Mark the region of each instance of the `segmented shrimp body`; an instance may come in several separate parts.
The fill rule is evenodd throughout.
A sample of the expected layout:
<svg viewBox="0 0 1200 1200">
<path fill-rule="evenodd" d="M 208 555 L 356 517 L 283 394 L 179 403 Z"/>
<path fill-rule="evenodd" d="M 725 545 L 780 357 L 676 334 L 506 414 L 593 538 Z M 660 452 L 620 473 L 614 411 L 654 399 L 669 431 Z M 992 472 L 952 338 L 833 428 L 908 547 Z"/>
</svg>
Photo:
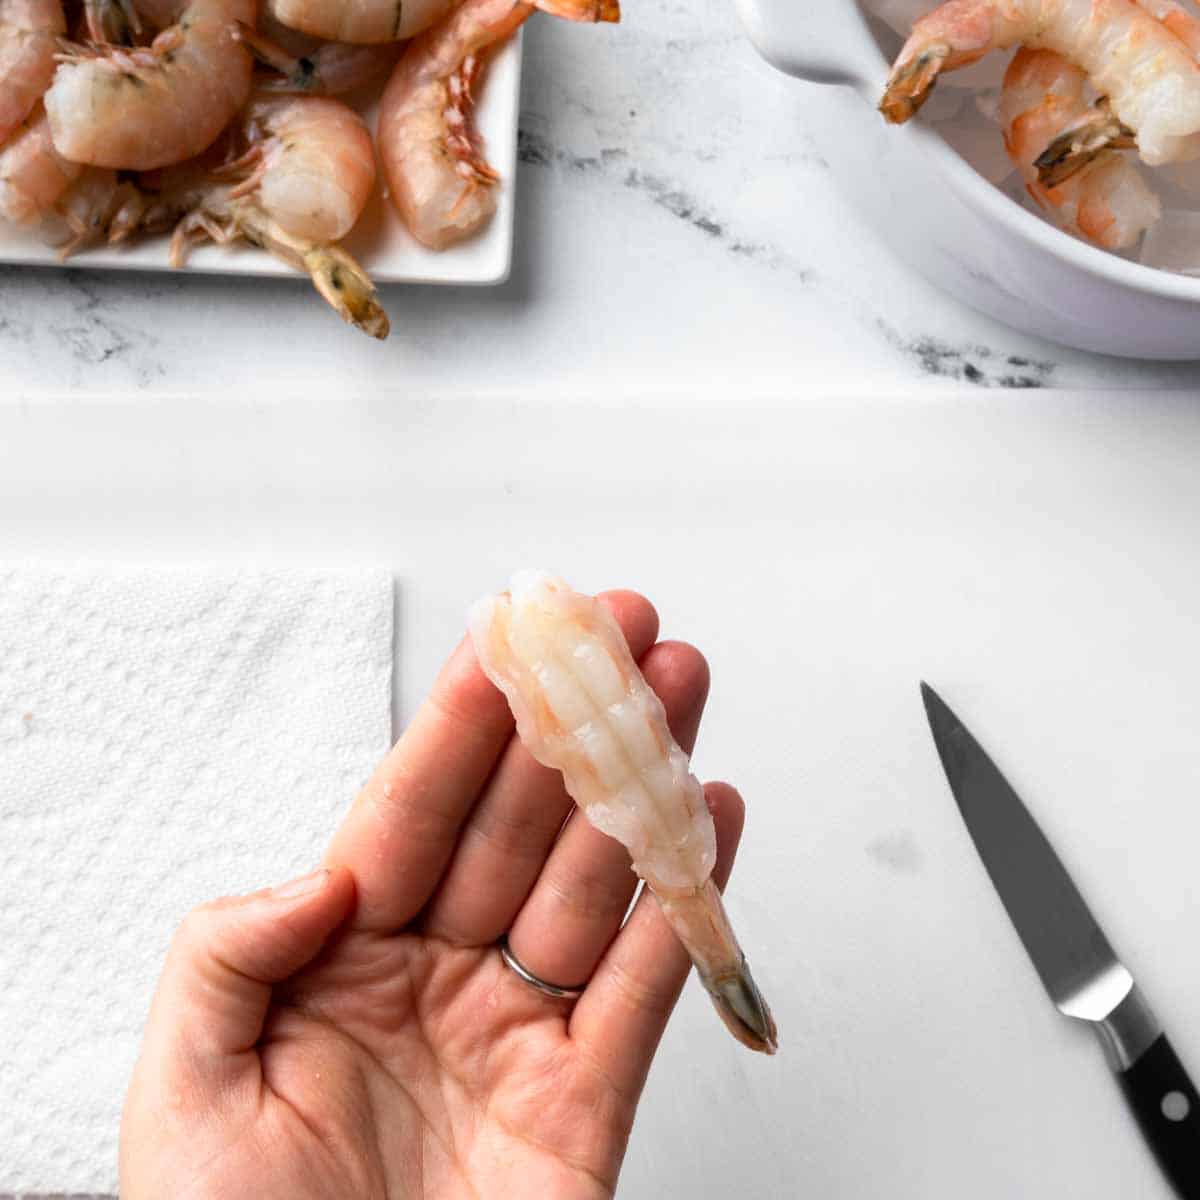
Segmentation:
<svg viewBox="0 0 1200 1200">
<path fill-rule="evenodd" d="M 0 0 L 0 143 L 8 138 L 31 112 L 49 85 L 55 71 L 58 40 L 67 30 L 60 0 Z"/>
<path fill-rule="evenodd" d="M 245 175 L 234 190 L 233 199 L 252 195 L 278 226 L 291 235 L 322 243 L 337 242 L 352 229 L 367 202 L 375 180 L 375 156 L 369 132 L 360 114 L 339 101 L 317 97 L 258 98 L 252 101 L 242 117 L 242 139 L 249 145 L 245 153 L 223 170 L 228 173 Z"/>
<path fill-rule="evenodd" d="M 880 108 L 889 121 L 901 124 L 916 112 L 941 73 L 976 61 L 987 53 L 1020 44 L 1055 51 L 1083 70 L 1106 100 L 1119 125 L 1135 137 L 1141 157 L 1151 165 L 1191 158 L 1200 154 L 1200 68 L 1186 46 L 1162 23 L 1132 0 L 948 0 L 915 23 L 912 33 L 895 63 Z"/>
<path fill-rule="evenodd" d="M 1086 93 L 1087 78 L 1083 71 L 1052 51 L 1021 49 L 1005 73 L 998 113 L 1007 149 L 1034 199 L 1064 228 L 1108 249 L 1121 249 L 1133 244 L 1162 213 L 1159 202 L 1132 161 L 1114 150 L 1104 148 L 1063 182 L 1050 188 L 1040 181 L 1037 162 L 1046 150 L 1066 130 L 1076 127 L 1093 109 Z"/>
<path fill-rule="evenodd" d="M 0 149 L 0 219 L 19 224 L 31 224 L 49 215 L 68 188 L 83 170 L 82 166 L 64 159 L 54 148 L 46 115 L 40 104 Z"/>
<path fill-rule="evenodd" d="M 536 8 L 576 22 L 618 21 L 618 0 L 532 0 L 528 5 L 514 0 L 465 0 L 443 22 L 411 42 L 391 75 L 381 102 L 377 142 L 393 202 L 417 240 L 435 249 L 443 248 L 474 233 L 491 217 L 497 203 L 493 188 L 499 177 L 483 157 L 479 136 L 473 126 L 472 88 L 478 83 L 488 53 L 510 36 Z"/>
<path fill-rule="evenodd" d="M 775 1051 L 776 1027 L 731 929 L 711 874 L 716 858 L 715 830 L 700 784 L 690 772 L 686 756 L 671 736 L 661 703 L 644 680 L 612 615 L 594 599 L 574 593 L 562 582 L 537 573 L 515 576 L 510 592 L 480 601 L 471 612 L 470 629 L 481 667 L 510 702 L 521 739 L 537 761 L 562 772 L 567 789 L 590 822 L 628 848 L 635 870 L 647 883 L 688 952 L 721 1017 L 738 1039 L 755 1050 Z"/>
<path fill-rule="evenodd" d="M 1176 0 L 1137 0 L 1138 4 L 1153 16 L 1187 47 L 1194 57 L 1200 57 L 1200 22 L 1194 12 Z"/>
<path fill-rule="evenodd" d="M 268 9 L 273 17 L 286 26 L 329 41 L 358 44 L 376 44 L 408 39 L 430 27 L 450 10 L 456 0 L 268 0 Z"/>
<path fill-rule="evenodd" d="M 209 147 L 249 97 L 254 58 L 237 39 L 236 22 L 253 23 L 255 0 L 190 0 L 149 47 L 128 49 L 109 46 L 78 48 L 65 56 L 44 99 L 57 151 L 75 161 L 119 169 L 148 170 L 186 161 Z"/>
</svg>

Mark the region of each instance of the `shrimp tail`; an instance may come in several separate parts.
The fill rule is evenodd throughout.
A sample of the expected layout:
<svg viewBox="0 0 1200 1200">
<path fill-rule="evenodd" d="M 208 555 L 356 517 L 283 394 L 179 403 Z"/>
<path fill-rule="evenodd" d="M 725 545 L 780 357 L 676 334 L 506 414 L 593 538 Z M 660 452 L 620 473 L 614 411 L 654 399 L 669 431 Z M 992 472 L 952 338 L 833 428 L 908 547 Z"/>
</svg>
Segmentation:
<svg viewBox="0 0 1200 1200">
<path fill-rule="evenodd" d="M 1054 187 L 1066 181 L 1106 150 L 1136 148 L 1136 136 L 1133 130 L 1123 123 L 1113 114 L 1106 101 L 1102 100 L 1082 118 L 1058 135 L 1035 160 L 1039 182 L 1046 187 Z"/>
<path fill-rule="evenodd" d="M 317 291 L 344 320 L 371 336 L 381 340 L 388 336 L 390 329 L 388 317 L 378 302 L 375 288 L 360 265 L 347 252 L 336 246 L 318 246 L 307 252 L 302 259 Z"/>
<path fill-rule="evenodd" d="M 240 234 L 248 240 L 261 246 L 279 258 L 306 271 L 317 291 L 343 320 L 375 338 L 384 340 L 390 332 L 390 322 L 378 301 L 375 287 L 360 264 L 339 246 L 317 244 L 287 233 L 251 202 L 237 203 L 235 221 Z"/>
<path fill-rule="evenodd" d="M 655 893 L 664 914 L 695 965 L 700 979 L 721 1018 L 734 1037 L 749 1048 L 767 1054 L 774 1054 L 778 1044 L 776 1024 L 768 1006 L 753 978 L 746 960 L 733 932 L 716 885 L 710 879 L 700 888 L 678 896 Z"/>
<path fill-rule="evenodd" d="M 951 47 L 946 44 L 935 44 L 924 49 L 909 61 L 897 67 L 889 80 L 878 109 L 890 124 L 904 124 L 916 114 L 929 97 L 944 65 L 951 55 Z"/>
</svg>

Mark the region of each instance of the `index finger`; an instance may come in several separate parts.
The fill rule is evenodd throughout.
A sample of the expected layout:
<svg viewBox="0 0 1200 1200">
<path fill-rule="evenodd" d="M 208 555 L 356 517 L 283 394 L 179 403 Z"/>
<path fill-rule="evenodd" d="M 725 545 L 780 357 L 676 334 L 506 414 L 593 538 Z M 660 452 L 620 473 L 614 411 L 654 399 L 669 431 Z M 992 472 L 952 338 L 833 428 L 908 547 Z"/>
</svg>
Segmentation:
<svg viewBox="0 0 1200 1200">
<path fill-rule="evenodd" d="M 461 825 L 513 732 L 513 721 L 506 700 L 481 671 L 468 636 L 463 638 L 442 668 L 431 691 L 394 747 L 374 771 L 332 841 L 325 859 L 327 866 L 344 865 L 354 874 L 359 896 L 353 927 L 390 933 L 410 921 L 429 898 L 455 845 Z"/>
</svg>

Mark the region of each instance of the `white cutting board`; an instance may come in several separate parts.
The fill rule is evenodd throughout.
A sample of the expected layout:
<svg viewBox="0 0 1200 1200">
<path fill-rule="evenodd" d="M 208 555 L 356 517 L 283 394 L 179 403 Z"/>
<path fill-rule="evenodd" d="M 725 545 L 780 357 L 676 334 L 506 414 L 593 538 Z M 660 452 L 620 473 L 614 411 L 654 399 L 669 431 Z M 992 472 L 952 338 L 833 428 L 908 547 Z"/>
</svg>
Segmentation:
<svg viewBox="0 0 1200 1200">
<path fill-rule="evenodd" d="M 506 399 L 415 401 L 401 391 L 368 399 L 193 402 L 185 398 L 0 404 L 0 546 L 6 556 L 392 564 L 399 578 L 400 711 L 410 714 L 475 595 L 499 585 L 516 565 L 549 565 L 589 589 L 628 582 L 655 597 L 668 633 L 700 642 L 713 662 L 714 689 L 697 768 L 741 783 L 751 810 L 742 861 L 732 884 L 732 913 L 779 1019 L 782 1051 L 772 1062 L 746 1054 L 728 1038 L 693 985 L 664 1044 L 630 1145 L 624 1197 L 803 1197 L 807 1200 L 1169 1200 L 1091 1037 L 1053 1014 L 960 824 L 927 734 L 916 682 L 928 677 L 989 747 L 1040 819 L 1153 1002 L 1192 1073 L 1200 1077 L 1200 736 L 1200 402 L 1194 397 L 992 395 L 820 401 L 760 409 L 738 396 L 722 407 L 669 407 L 623 398 L 605 406 L 526 404 Z"/>
</svg>

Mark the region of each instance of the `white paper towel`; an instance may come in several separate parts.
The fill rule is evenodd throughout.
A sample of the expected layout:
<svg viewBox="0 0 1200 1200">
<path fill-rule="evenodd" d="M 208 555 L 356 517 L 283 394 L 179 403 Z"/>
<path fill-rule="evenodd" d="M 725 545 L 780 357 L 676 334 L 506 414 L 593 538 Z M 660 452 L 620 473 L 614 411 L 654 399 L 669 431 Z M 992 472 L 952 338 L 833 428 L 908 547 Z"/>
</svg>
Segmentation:
<svg viewBox="0 0 1200 1200">
<path fill-rule="evenodd" d="M 315 865 L 340 813 L 389 744 L 392 647 L 392 580 L 383 571 L 246 573 L 215 570 L 58 570 L 13 566 L 0 572 L 0 1192 L 116 1191 L 116 1147 L 120 1107 L 150 996 L 171 933 L 186 910 L 206 899 L 278 883 Z"/>
</svg>

